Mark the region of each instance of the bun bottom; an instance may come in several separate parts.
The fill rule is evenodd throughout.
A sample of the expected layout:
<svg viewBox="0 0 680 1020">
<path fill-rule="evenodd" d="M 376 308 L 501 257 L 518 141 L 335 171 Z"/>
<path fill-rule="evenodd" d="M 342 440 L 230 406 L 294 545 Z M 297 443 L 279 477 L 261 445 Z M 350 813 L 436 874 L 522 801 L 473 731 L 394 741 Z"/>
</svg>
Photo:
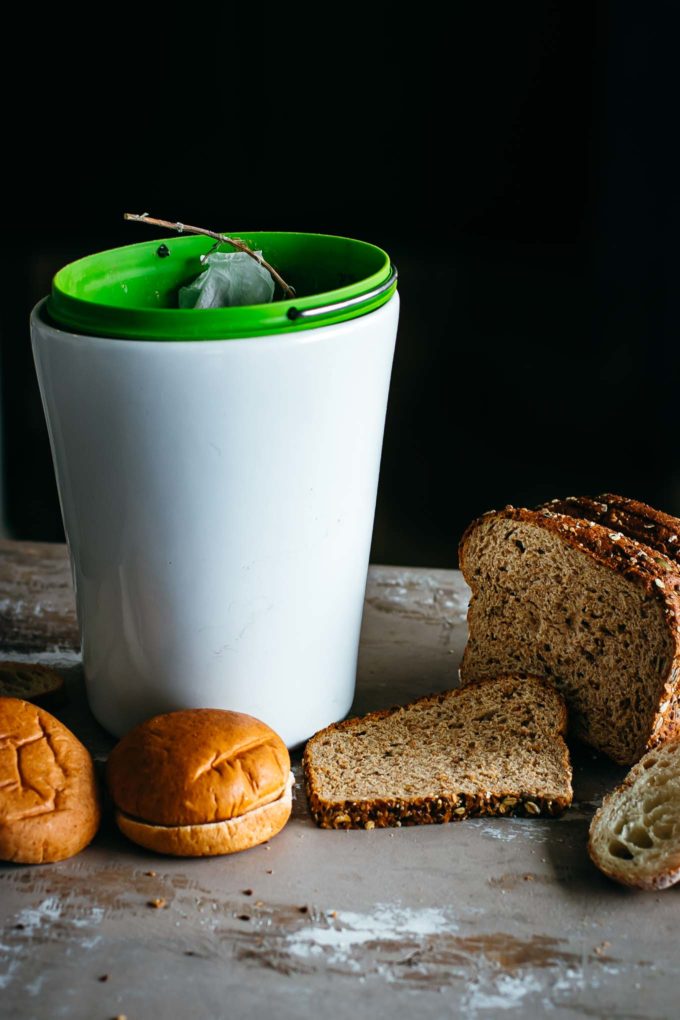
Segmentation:
<svg viewBox="0 0 680 1020">
<path fill-rule="evenodd" d="M 121 811 L 116 811 L 116 821 L 120 831 L 132 841 L 150 850 L 168 855 L 194 857 L 222 855 L 244 850 L 264 842 L 278 833 L 285 825 L 291 815 L 293 777 L 291 773 L 285 789 L 277 800 L 252 810 L 241 816 L 219 822 L 176 826 L 164 826 L 145 823 L 130 816 Z"/>
</svg>

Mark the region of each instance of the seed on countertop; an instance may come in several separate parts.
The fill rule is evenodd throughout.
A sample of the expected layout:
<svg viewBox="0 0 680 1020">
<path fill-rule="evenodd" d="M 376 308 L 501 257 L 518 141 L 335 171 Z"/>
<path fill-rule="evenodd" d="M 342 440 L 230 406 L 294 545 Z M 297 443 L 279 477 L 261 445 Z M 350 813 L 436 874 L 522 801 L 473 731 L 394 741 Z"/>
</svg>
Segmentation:
<svg viewBox="0 0 680 1020">
<path fill-rule="evenodd" d="M 248 896 L 252 896 L 253 894 L 253 890 L 249 888 L 243 890 L 243 895 Z"/>
<path fill-rule="evenodd" d="M 110 979 L 108 974 L 104 974 L 99 976 L 97 980 L 100 982 L 106 982 Z"/>
<path fill-rule="evenodd" d="M 165 899 L 160 897 L 147 901 L 147 906 L 157 909 L 161 909 L 166 908 L 167 904 Z"/>
</svg>

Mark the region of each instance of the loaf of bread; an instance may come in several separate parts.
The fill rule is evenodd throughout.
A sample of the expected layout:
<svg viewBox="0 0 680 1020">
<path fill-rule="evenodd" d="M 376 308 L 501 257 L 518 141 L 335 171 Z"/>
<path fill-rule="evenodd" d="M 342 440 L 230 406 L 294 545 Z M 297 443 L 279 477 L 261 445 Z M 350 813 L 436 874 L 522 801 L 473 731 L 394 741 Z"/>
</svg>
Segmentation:
<svg viewBox="0 0 680 1020">
<path fill-rule="evenodd" d="M 460 543 L 460 566 L 473 593 L 468 614 L 469 638 L 460 670 L 464 684 L 505 671 L 525 672 L 549 678 L 565 696 L 570 714 L 570 731 L 623 765 L 635 762 L 648 749 L 680 732 L 680 577 L 677 564 L 664 550 L 675 547 L 680 523 L 640 505 L 613 495 L 597 510 L 585 498 L 534 510 L 510 508 L 484 515 L 468 528 Z M 652 546 L 629 536 L 648 533 Z"/>
<path fill-rule="evenodd" d="M 59 861 L 74 855 L 90 843 L 97 831 L 100 818 L 100 808 L 93 763 L 90 754 L 70 730 L 44 709 L 20 699 L 2 697 L 0 701 L 0 860 L 31 864 Z"/>
<path fill-rule="evenodd" d="M 611 878 L 623 884 L 646 889 L 664 889 L 680 880 L 680 741 L 675 739 L 649 752 L 631 770 L 622 785 L 607 796 L 591 822 L 588 850 L 594 863 Z"/>
<path fill-rule="evenodd" d="M 153 851 L 180 856 L 208 856 L 239 851 L 263 842 L 279 832 L 290 816 L 292 803 L 292 778 L 288 750 L 279 736 L 266 724 L 248 715 L 217 709 L 180 710 L 151 718 L 127 733 L 111 752 L 107 766 L 107 776 L 120 830 L 133 841 Z"/>
<path fill-rule="evenodd" d="M 326 828 L 371 828 L 447 822 L 482 815 L 558 815 L 571 803 L 571 768 L 563 735 L 567 724 L 564 701 L 551 685 L 533 677 L 501 676 L 490 681 L 420 699 L 405 706 L 376 712 L 327 727 L 309 740 L 302 758 L 311 813 L 319 825 Z"/>
</svg>

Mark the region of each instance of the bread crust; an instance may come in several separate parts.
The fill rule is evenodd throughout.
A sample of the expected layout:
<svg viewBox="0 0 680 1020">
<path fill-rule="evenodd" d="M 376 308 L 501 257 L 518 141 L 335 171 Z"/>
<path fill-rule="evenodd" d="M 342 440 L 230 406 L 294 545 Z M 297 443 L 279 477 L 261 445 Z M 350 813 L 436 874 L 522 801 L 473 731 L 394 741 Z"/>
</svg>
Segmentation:
<svg viewBox="0 0 680 1020">
<path fill-rule="evenodd" d="M 309 806 L 314 819 L 320 827 L 335 829 L 399 827 L 421 824 L 439 824 L 481 816 L 532 816 L 540 815 L 558 816 L 571 804 L 571 797 L 548 798 L 531 794 L 518 794 L 516 790 L 500 791 L 493 795 L 485 793 L 403 799 L 348 800 L 328 802 L 320 794 L 311 759 L 315 747 L 329 732 L 345 732 L 361 728 L 369 721 L 385 719 L 408 708 L 440 704 L 447 697 L 467 697 L 471 688 L 480 689 L 512 677 L 502 675 L 495 678 L 470 682 L 465 688 L 421 697 L 404 706 L 395 706 L 336 723 L 318 732 L 307 742 L 302 761 Z M 538 677 L 524 678 L 535 681 L 544 688 L 547 696 L 556 699 L 559 706 L 559 718 L 554 737 L 563 739 L 567 729 L 567 710 L 563 699 L 551 684 Z M 571 778 L 571 766 L 567 746 L 562 739 L 562 763 L 565 773 Z"/>
<path fill-rule="evenodd" d="M 610 493 L 606 493 L 593 498 L 583 496 L 552 500 L 541 507 L 562 514 L 595 522 L 625 535 L 659 552 L 680 566 L 680 520 L 633 499 Z"/>
<path fill-rule="evenodd" d="M 147 824 L 165 827 L 199 825 L 236 818 L 279 798 L 286 787 L 290 770 L 289 752 L 281 739 L 267 724 L 246 714 L 215 709 L 191 709 L 158 715 L 141 724 L 124 736 L 112 751 L 107 764 L 107 779 L 115 807 L 125 815 Z"/>
<path fill-rule="evenodd" d="M 87 750 L 71 731 L 44 709 L 21 699 L 2 697 L 0 701 L 0 860 L 31 864 L 59 861 L 75 855 L 91 842 L 97 832 L 101 811 L 92 758 Z"/>
<path fill-rule="evenodd" d="M 488 522 L 490 517 L 537 526 L 556 536 L 572 547 L 578 549 L 598 564 L 617 573 L 641 588 L 646 595 L 659 603 L 674 646 L 673 657 L 664 675 L 659 681 L 658 706 L 651 724 L 649 738 L 641 754 L 680 733 L 680 576 L 675 563 L 651 547 L 590 519 L 584 520 L 545 507 L 535 510 L 510 506 L 498 511 L 490 511 L 471 523 L 463 534 L 459 546 L 459 560 L 461 568 L 474 598 L 476 593 L 475 579 L 465 560 L 470 538 L 476 528 Z M 461 666 L 461 676 L 465 676 L 467 648 Z M 631 764 L 631 760 L 612 757 L 621 764 Z"/>
<path fill-rule="evenodd" d="M 161 826 L 145 823 L 116 810 L 116 822 L 121 832 L 135 843 L 158 853 L 186 857 L 196 857 L 222 855 L 241 851 L 262 843 L 276 835 L 285 825 L 291 815 L 293 776 L 290 772 L 288 781 L 282 793 L 276 800 L 253 809 L 239 817 L 211 823 L 175 826 Z"/>
</svg>

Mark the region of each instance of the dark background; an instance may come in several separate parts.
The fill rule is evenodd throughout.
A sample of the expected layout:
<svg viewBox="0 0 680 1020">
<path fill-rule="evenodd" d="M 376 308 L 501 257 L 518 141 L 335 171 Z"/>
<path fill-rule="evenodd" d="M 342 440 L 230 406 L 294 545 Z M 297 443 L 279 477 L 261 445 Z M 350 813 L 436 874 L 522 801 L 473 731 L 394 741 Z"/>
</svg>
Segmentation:
<svg viewBox="0 0 680 1020">
<path fill-rule="evenodd" d="M 4 72 L 3 298 L 0 306 L 5 524 L 12 537 L 57 540 L 63 536 L 45 427 L 30 353 L 28 314 L 62 264 L 86 253 L 153 237 L 146 227 L 121 222 L 126 209 L 221 229 L 294 229 L 358 236 L 386 247 L 400 271 L 402 313 L 387 421 L 372 559 L 377 562 L 453 566 L 458 537 L 473 515 L 508 502 L 526 506 L 559 495 L 618 490 L 680 515 L 680 457 L 678 453 L 678 247 L 675 148 L 678 134 L 677 23 L 674 3 L 584 3 L 564 1 L 414 6 L 409 17 L 371 8 L 328 7 L 300 16 L 284 7 L 243 17 L 198 6 L 171 22 L 168 8 L 102 10 L 90 24 L 82 14 L 26 14 L 5 46 L 19 68 Z"/>
</svg>

